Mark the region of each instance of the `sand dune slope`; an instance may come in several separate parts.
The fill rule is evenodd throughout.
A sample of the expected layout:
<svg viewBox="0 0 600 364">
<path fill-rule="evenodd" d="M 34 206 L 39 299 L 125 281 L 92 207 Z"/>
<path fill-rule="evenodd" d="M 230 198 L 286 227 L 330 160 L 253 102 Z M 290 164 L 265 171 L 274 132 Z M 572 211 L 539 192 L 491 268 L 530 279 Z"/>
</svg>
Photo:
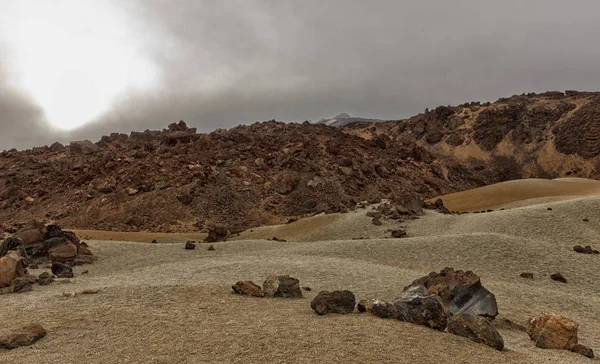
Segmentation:
<svg viewBox="0 0 600 364">
<path fill-rule="evenodd" d="M 5 329 L 36 321 L 47 327 L 48 336 L 29 348 L 0 352 L 0 362 L 19 363 L 405 363 L 589 363 L 589 359 L 568 352 L 536 349 L 525 333 L 501 330 L 507 347 L 502 353 L 466 339 L 397 321 L 379 319 L 369 315 L 317 316 L 310 308 L 310 301 L 320 290 L 350 289 L 360 298 L 394 299 L 408 283 L 424 274 L 447 266 L 473 270 L 482 277 L 484 285 L 496 294 L 501 315 L 520 323 L 544 310 L 561 313 L 580 323 L 580 341 L 600 351 L 600 287 L 597 283 L 600 256 L 576 254 L 571 248 L 576 244 L 600 246 L 600 197 L 583 197 L 482 214 L 444 215 L 430 212 L 420 219 L 406 223 L 409 239 L 385 239 L 385 230 L 400 224 L 388 220 L 383 227 L 373 227 L 363 211 L 330 218 L 333 229 L 347 229 L 343 240 L 329 240 L 331 231 L 319 223 L 300 225 L 314 241 L 284 243 L 261 240 L 245 240 L 214 244 L 216 251 L 210 253 L 203 244 L 193 251 L 185 251 L 182 244 L 155 244 L 91 241 L 91 248 L 101 259 L 94 265 L 76 268 L 76 274 L 87 268 L 90 274 L 76 276 L 71 283 L 37 287 L 29 293 L 0 296 L 4 306 L 0 314 Z M 230 286 L 238 280 L 249 279 L 261 284 L 266 275 L 273 274 L 292 274 L 313 289 L 298 300 L 248 298 L 230 294 Z M 87 288 L 101 288 L 100 294 L 65 299 L 62 291 L 80 291 Z M 567 284 L 553 282 L 547 275 L 559 271 L 569 280 Z M 536 278 L 527 281 L 518 277 L 522 271 L 534 272 Z M 364 240 L 351 240 L 354 234 L 372 237 Z M 284 234 L 283 230 L 272 230 L 267 233 Z"/>
<path fill-rule="evenodd" d="M 516 206 L 511 204 L 525 205 L 538 203 L 540 198 L 545 198 L 545 201 L 560 200 L 574 196 L 581 196 L 600 195 L 600 181 L 582 178 L 561 178 L 552 180 L 540 179 L 528 179 L 509 181 L 479 188 L 446 195 L 437 198 L 442 198 L 446 207 L 452 211 L 469 212 L 505 207 Z"/>
</svg>

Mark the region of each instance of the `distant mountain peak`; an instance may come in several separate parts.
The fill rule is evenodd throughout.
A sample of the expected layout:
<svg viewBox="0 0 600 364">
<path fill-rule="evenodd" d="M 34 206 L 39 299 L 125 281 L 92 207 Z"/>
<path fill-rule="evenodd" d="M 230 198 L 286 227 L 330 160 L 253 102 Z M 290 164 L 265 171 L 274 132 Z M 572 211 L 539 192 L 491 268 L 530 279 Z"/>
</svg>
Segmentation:
<svg viewBox="0 0 600 364">
<path fill-rule="evenodd" d="M 349 119 L 353 117 L 349 114 L 347 113 L 342 113 L 338 114 L 338 115 L 333 118 L 335 119 Z"/>
</svg>

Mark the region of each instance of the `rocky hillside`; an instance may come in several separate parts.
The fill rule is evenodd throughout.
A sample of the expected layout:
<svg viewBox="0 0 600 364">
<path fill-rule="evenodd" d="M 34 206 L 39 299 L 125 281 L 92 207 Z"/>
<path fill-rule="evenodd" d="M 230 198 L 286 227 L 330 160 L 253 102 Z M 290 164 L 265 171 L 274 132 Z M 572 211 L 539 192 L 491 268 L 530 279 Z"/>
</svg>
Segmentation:
<svg viewBox="0 0 600 364">
<path fill-rule="evenodd" d="M 474 173 L 474 177 L 498 181 L 531 177 L 550 178 L 572 176 L 594 178 L 600 177 L 600 93 L 569 91 L 519 95 L 501 99 L 494 103 L 468 103 L 457 106 L 441 106 L 406 120 L 384 123 L 352 124 L 345 127 L 346 132 L 368 139 L 384 134 L 397 142 L 416 143 L 438 158 L 451 157 Z"/>
<path fill-rule="evenodd" d="M 321 212 L 337 212 L 352 208 L 360 201 L 402 197 L 405 193 L 428 197 L 478 186 L 485 182 L 471 177 L 471 173 L 460 165 L 437 158 L 415 143 L 401 143 L 384 136 L 375 136 L 368 140 L 325 125 L 289 124 L 270 121 L 201 135 L 181 122 L 161 131 L 150 131 L 104 136 L 96 143 L 85 141 L 72 143 L 68 146 L 56 144 L 25 151 L 4 151 L 0 157 L 0 220 L 6 232 L 33 218 L 57 222 L 66 227 L 132 231 L 148 230 L 165 232 L 203 230 L 211 223 L 220 222 L 235 231 L 258 225 L 284 222 L 291 217 L 299 217 Z"/>
<path fill-rule="evenodd" d="M 338 212 L 353 208 L 359 201 L 400 198 L 407 193 L 427 198 L 506 180 L 528 177 L 550 178 L 563 176 L 598 177 L 600 144 L 600 94 L 569 91 L 515 96 L 490 104 L 470 103 L 454 107 L 442 106 L 406 120 L 387 122 L 357 122 L 338 128 L 312 124 L 287 124 L 271 121 L 201 135 L 181 122 L 162 130 L 109 135 L 96 142 L 75 142 L 68 146 L 56 144 L 25 151 L 5 151 L 0 156 L 0 222 L 3 230 L 9 231 L 33 218 L 57 222 L 66 227 L 130 231 L 148 230 L 161 232 L 203 230 L 212 222 L 223 223 L 234 231 L 264 224 L 281 223 L 293 218 L 324 212 Z"/>
</svg>

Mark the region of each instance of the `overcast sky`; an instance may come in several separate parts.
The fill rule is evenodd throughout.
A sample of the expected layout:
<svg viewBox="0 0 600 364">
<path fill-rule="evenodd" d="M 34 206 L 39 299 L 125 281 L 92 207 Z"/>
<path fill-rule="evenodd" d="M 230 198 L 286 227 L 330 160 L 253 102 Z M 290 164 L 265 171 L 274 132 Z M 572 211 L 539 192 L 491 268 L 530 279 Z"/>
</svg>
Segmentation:
<svg viewBox="0 0 600 364">
<path fill-rule="evenodd" d="M 500 97 L 527 92 L 570 89 L 597 90 L 600 83 L 600 47 L 596 47 L 600 32 L 600 3 L 596 0 L 428 0 L 363 0 L 214 0 L 0 0 L 0 149 L 23 148 L 82 138 L 96 139 L 112 131 L 125 132 L 166 127 L 168 123 L 182 119 L 204 132 L 270 119 L 289 121 L 316 120 L 343 112 L 359 116 L 386 119 L 401 119 L 442 104 L 457 104 L 469 101 L 494 101 Z"/>
</svg>

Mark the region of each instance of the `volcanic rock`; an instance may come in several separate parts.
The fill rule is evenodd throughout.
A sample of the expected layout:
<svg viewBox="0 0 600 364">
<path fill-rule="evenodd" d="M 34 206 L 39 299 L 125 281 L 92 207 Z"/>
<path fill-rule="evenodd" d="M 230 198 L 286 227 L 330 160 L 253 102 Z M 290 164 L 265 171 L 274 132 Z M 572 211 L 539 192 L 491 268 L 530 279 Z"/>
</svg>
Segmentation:
<svg viewBox="0 0 600 364">
<path fill-rule="evenodd" d="M 0 258 L 0 288 L 7 287 L 11 285 L 14 279 L 21 277 L 25 277 L 27 275 L 27 271 L 24 258 L 16 251 L 9 251 L 6 255 Z"/>
<path fill-rule="evenodd" d="M 524 272 L 520 274 L 520 277 L 523 278 L 528 279 L 532 279 L 534 278 L 534 274 L 529 272 Z"/>
<path fill-rule="evenodd" d="M 557 281 L 563 283 L 567 283 L 567 281 L 565 277 L 560 273 L 553 273 L 555 274 L 551 274 L 550 278 L 555 281 Z"/>
<path fill-rule="evenodd" d="M 346 314 L 354 312 L 356 302 L 354 294 L 351 291 L 346 290 L 342 291 L 335 291 L 331 292 L 327 291 L 322 291 L 315 297 L 311 303 L 311 307 L 317 314 L 322 315 L 329 313 Z"/>
<path fill-rule="evenodd" d="M 51 267 L 52 273 L 59 278 L 71 278 L 75 275 L 73 275 L 72 267 L 69 265 L 58 262 L 54 262 Z"/>
<path fill-rule="evenodd" d="M 376 226 L 381 226 L 382 224 L 381 220 L 378 218 L 374 217 L 372 220 L 372 224 Z"/>
<path fill-rule="evenodd" d="M 196 248 L 196 244 L 192 241 L 187 241 L 185 245 L 185 250 L 192 250 Z"/>
<path fill-rule="evenodd" d="M 238 281 L 232 288 L 233 292 L 237 294 L 258 297 L 264 297 L 265 295 L 261 287 L 257 285 L 251 281 Z"/>
<path fill-rule="evenodd" d="M 302 298 L 302 291 L 299 284 L 299 280 L 288 275 L 276 276 L 272 275 L 267 277 L 263 284 L 263 291 L 266 297 L 267 296 L 289 298 Z"/>
<path fill-rule="evenodd" d="M 536 347 L 547 349 L 568 349 L 572 345 L 577 344 L 578 340 L 578 325 L 567 318 L 554 313 L 543 312 L 538 316 L 531 319 L 529 325 L 527 332 L 531 340 L 534 340 Z"/>
<path fill-rule="evenodd" d="M 484 344 L 501 351 L 504 347 L 504 342 L 502 337 L 494 325 L 492 325 L 489 319 L 481 316 L 473 315 L 458 314 L 451 317 L 448 320 L 447 328 L 449 333 L 468 338 L 475 342 Z"/>
<path fill-rule="evenodd" d="M 17 250 L 21 247 L 23 243 L 22 240 L 17 238 L 11 237 L 12 238 L 8 238 L 1 244 L 0 245 L 0 257 L 2 257 L 6 255 L 9 251 L 13 250 Z"/>
<path fill-rule="evenodd" d="M 33 290 L 32 289 L 32 285 L 30 281 L 28 276 L 21 276 L 23 277 L 18 277 L 13 280 L 10 286 L 10 292 L 13 293 L 20 293 Z"/>
<path fill-rule="evenodd" d="M 69 243 L 65 241 L 65 242 L 59 245 L 49 249 L 49 257 L 52 262 L 58 262 L 65 263 L 72 262 L 77 255 L 77 247 L 75 244 Z"/>
<path fill-rule="evenodd" d="M 0 335 L 0 348 L 9 349 L 14 349 L 18 347 L 24 346 L 28 346 L 32 344 L 45 336 L 46 332 L 44 328 L 40 325 L 30 325 L 22 328 L 5 333 Z"/>
<path fill-rule="evenodd" d="M 590 246 L 589 245 L 584 247 L 580 246 L 581 245 L 577 245 L 573 247 L 573 250 L 578 253 L 587 254 L 596 254 L 594 249 Z"/>
<path fill-rule="evenodd" d="M 375 300 L 371 302 L 371 313 L 375 316 L 386 319 L 389 318 L 397 319 L 399 314 L 396 306 L 392 303 L 379 300 Z M 369 307 L 365 306 L 365 310 Z"/>
<path fill-rule="evenodd" d="M 450 314 L 444 305 L 440 297 L 429 293 L 427 289 L 423 286 L 412 286 L 403 292 L 393 303 L 398 313 L 399 320 L 429 327 L 441 331 L 445 331 L 447 324 L 447 320 Z"/>
<path fill-rule="evenodd" d="M 574 352 L 587 357 L 591 359 L 594 359 L 594 354 L 592 349 L 586 346 L 579 344 L 573 344 L 569 346 L 568 350 L 572 352 Z"/>
<path fill-rule="evenodd" d="M 356 306 L 358 312 L 362 313 L 367 312 L 372 312 L 372 307 L 374 300 L 363 299 L 358 302 Z"/>
<path fill-rule="evenodd" d="M 495 296 L 482 285 L 479 277 L 471 271 L 454 270 L 453 268 L 445 268 L 438 273 L 432 272 L 426 276 L 417 279 L 404 289 L 406 291 L 414 287 L 424 286 L 429 293 L 439 296 L 445 307 L 453 315 L 458 314 L 479 315 L 489 317 L 494 317 L 498 314 L 498 310 Z"/>
</svg>

